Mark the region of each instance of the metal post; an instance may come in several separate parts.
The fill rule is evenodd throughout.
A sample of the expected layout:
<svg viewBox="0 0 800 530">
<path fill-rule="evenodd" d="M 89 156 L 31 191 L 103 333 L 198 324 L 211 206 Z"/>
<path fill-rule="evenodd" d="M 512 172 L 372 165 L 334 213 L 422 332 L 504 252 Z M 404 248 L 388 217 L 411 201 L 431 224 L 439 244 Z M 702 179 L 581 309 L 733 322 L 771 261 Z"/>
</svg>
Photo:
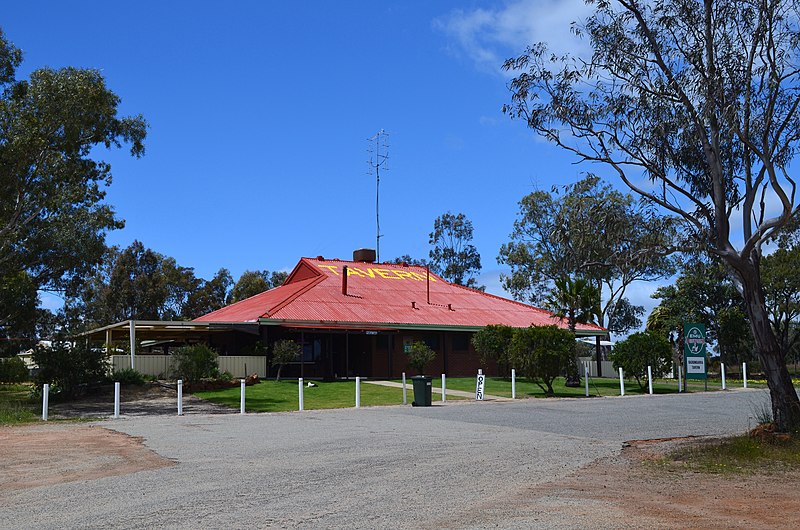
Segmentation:
<svg viewBox="0 0 800 530">
<path fill-rule="evenodd" d="M 402 379 L 403 399 L 403 405 L 407 405 L 407 394 L 406 377 L 406 373 L 402 371 Z"/>
<path fill-rule="evenodd" d="M 648 378 L 649 394 L 652 395 L 653 393 L 652 371 L 652 366 L 648 365 Z"/>
<path fill-rule="evenodd" d="M 42 420 L 47 422 L 49 411 L 49 390 L 50 384 L 43 384 L 43 391 L 42 396 L 43 400 L 42 411 Z"/>
<path fill-rule="evenodd" d="M 620 395 L 622 396 L 626 395 L 625 394 L 624 379 L 623 373 L 623 369 L 621 366 L 619 369 Z"/>
<path fill-rule="evenodd" d="M 441 374 L 441 387 L 442 393 L 441 398 L 442 402 L 446 402 L 446 376 L 445 374 Z"/>
<path fill-rule="evenodd" d="M 511 373 L 511 385 L 512 399 L 516 399 L 516 373 L 515 369 L 512 368 Z"/>
<path fill-rule="evenodd" d="M 114 387 L 114 413 L 113 418 L 119 418 L 120 412 L 120 382 L 115 382 Z"/>
<path fill-rule="evenodd" d="M 361 387 L 361 378 L 357 376 L 355 380 L 355 407 L 360 409 L 361 401 L 360 391 Z"/>
<path fill-rule="evenodd" d="M 680 394 L 683 390 L 682 373 L 683 367 L 682 363 L 678 365 L 678 376 L 679 387 L 678 389 Z"/>
<path fill-rule="evenodd" d="M 587 361 L 585 364 L 584 362 L 585 382 L 585 396 L 589 398 L 589 364 Z"/>
<path fill-rule="evenodd" d="M 726 390 L 726 376 L 725 367 L 724 363 L 720 363 L 721 371 L 722 386 L 722 390 Z"/>
<path fill-rule="evenodd" d="M 177 383 L 177 403 L 178 415 L 181 416 L 183 415 L 183 381 L 181 378 Z"/>
<path fill-rule="evenodd" d="M 245 414 L 245 401 L 246 383 L 245 379 L 240 379 L 240 414 Z"/>
<path fill-rule="evenodd" d="M 299 410 L 302 411 L 304 410 L 304 382 L 302 377 L 298 379 L 299 401 Z"/>
<path fill-rule="evenodd" d="M 129 324 L 130 346 L 130 359 L 131 369 L 135 371 L 135 361 L 136 343 L 135 324 L 135 320 L 130 320 Z"/>
<path fill-rule="evenodd" d="M 743 382 L 744 388 L 747 388 L 748 387 L 747 382 L 747 368 L 746 363 L 742 363 L 743 369 L 742 373 L 743 375 Z"/>
</svg>

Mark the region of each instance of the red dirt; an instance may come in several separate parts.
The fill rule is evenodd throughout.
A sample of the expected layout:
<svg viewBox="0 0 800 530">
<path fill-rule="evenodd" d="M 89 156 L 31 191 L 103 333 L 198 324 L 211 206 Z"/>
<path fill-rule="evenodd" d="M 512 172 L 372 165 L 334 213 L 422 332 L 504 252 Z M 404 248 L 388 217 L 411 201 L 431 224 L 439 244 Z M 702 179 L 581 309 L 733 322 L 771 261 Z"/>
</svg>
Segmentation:
<svg viewBox="0 0 800 530">
<path fill-rule="evenodd" d="M 133 437 L 100 427 L 74 424 L 52 424 L 47 425 L 0 427 L 0 470 L 0 493 L 46 485 L 116 476 L 174 465 L 173 461 L 163 458 L 145 447 L 140 438 Z"/>
</svg>

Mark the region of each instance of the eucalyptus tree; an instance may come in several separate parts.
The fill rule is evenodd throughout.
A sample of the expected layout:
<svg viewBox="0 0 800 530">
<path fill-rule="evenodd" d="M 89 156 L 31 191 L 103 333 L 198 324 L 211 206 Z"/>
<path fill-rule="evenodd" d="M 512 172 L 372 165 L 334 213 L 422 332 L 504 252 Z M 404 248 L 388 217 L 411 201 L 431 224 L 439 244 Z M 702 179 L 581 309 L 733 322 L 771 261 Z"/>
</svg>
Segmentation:
<svg viewBox="0 0 800 530">
<path fill-rule="evenodd" d="M 596 297 L 595 313 L 599 324 L 613 332 L 623 333 L 639 326 L 643 308 L 631 305 L 625 296 L 627 288 L 635 281 L 655 280 L 673 272 L 672 260 L 664 257 L 670 252 L 674 234 L 673 220 L 656 214 L 649 208 L 635 202 L 631 196 L 615 190 L 595 176 L 590 175 L 571 185 L 546 191 L 535 191 L 521 199 L 518 218 L 515 222 L 510 242 L 501 247 L 498 262 L 511 266 L 511 274 L 502 277 L 503 286 L 517 299 L 539 305 L 545 305 L 557 282 L 570 277 L 582 278 L 590 283 L 601 296 Z"/>
<path fill-rule="evenodd" d="M 434 230 L 430 234 L 429 242 L 432 246 L 429 256 L 431 269 L 452 283 L 477 288 L 477 281 L 475 277 L 481 270 L 480 254 L 471 242 L 473 238 L 473 226 L 470 220 L 462 213 L 454 214 L 448 212 L 436 218 L 434 222 Z"/>
<path fill-rule="evenodd" d="M 105 188 L 111 181 L 111 166 L 106 162 L 95 158 L 101 151 L 94 147 L 111 148 L 129 144 L 131 154 L 137 157 L 143 155 L 146 124 L 141 116 L 121 117 L 117 114 L 120 98 L 108 88 L 99 70 L 66 67 L 60 69 L 42 68 L 34 70 L 27 79 L 17 79 L 17 69 L 22 61 L 22 52 L 8 41 L 0 29 L 0 281 L 18 290 L 31 284 L 38 290 L 64 291 L 77 286 L 99 261 L 105 250 L 105 231 L 123 226 L 110 205 L 104 203 Z M 0 330 L 9 328 L 9 304 L 15 304 L 0 295 Z"/>
<path fill-rule="evenodd" d="M 584 59 L 550 54 L 544 44 L 532 45 L 519 57 L 507 60 L 504 67 L 516 75 L 510 83 L 511 102 L 503 108 L 508 114 L 524 120 L 530 128 L 583 161 L 602 164 L 638 195 L 681 221 L 682 249 L 705 252 L 720 258 L 742 296 L 757 351 L 769 384 L 774 420 L 781 431 L 800 429 L 800 403 L 785 363 L 785 354 L 769 320 L 761 271 L 762 245 L 798 214 L 795 181 L 789 167 L 800 144 L 800 38 L 800 6 L 796 0 L 594 0 L 595 12 L 574 33 L 589 40 L 592 56 Z"/>
</svg>

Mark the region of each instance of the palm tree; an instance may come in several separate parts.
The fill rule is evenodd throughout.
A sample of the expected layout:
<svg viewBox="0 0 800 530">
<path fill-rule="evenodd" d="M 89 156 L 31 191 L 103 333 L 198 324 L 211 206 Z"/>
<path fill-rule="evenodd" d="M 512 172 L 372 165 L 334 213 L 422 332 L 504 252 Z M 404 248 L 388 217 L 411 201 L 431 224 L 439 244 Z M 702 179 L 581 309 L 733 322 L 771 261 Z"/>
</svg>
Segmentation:
<svg viewBox="0 0 800 530">
<path fill-rule="evenodd" d="M 552 312 L 557 318 L 566 319 L 569 330 L 575 335 L 577 323 L 588 323 L 593 321 L 599 307 L 600 295 L 599 289 L 588 280 L 581 278 L 562 277 L 554 281 L 554 286 L 545 301 L 545 307 Z M 573 365 L 569 367 L 565 385 L 570 386 L 580 386 L 580 380 L 577 359 L 573 359 Z"/>
<path fill-rule="evenodd" d="M 554 281 L 554 286 L 545 301 L 545 307 L 557 317 L 566 320 L 569 328 L 574 334 L 578 323 L 591 323 L 594 319 L 600 296 L 599 290 L 588 280 L 581 278 L 572 279 L 568 277 L 563 277 Z"/>
</svg>

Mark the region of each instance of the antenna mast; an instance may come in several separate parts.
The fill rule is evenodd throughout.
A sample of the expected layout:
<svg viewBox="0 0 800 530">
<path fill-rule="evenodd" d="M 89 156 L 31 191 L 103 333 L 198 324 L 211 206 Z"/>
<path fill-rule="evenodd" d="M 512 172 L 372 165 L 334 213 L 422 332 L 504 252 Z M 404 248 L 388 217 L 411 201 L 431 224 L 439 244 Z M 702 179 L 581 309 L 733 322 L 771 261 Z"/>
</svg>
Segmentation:
<svg viewBox="0 0 800 530">
<path fill-rule="evenodd" d="M 374 168 L 376 180 L 376 261 L 380 263 L 380 239 L 382 236 L 380 229 L 379 205 L 380 173 L 381 168 L 388 171 L 388 161 L 389 157 L 388 152 L 389 145 L 388 140 L 388 134 L 383 128 L 373 136 L 368 139 L 369 145 L 368 149 L 369 157 L 368 163 L 370 168 L 369 173 L 371 174 Z"/>
</svg>

